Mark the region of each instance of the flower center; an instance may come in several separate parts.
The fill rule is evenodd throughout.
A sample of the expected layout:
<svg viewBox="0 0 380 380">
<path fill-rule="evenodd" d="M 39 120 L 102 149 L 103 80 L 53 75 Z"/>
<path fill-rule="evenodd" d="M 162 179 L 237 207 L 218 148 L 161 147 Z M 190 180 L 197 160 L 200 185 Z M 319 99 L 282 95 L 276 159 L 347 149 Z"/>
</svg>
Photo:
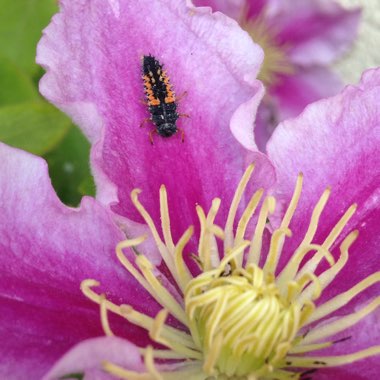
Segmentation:
<svg viewBox="0 0 380 380">
<path fill-rule="evenodd" d="M 346 364 L 380 353 L 380 346 L 375 346 L 356 352 L 339 356 L 314 356 L 309 354 L 347 340 L 347 335 L 336 339 L 336 335 L 351 327 L 380 306 L 380 296 L 350 314 L 338 317 L 333 314 L 362 292 L 380 281 L 380 272 L 375 272 L 348 290 L 315 307 L 315 302 L 347 263 L 349 248 L 358 236 L 358 231 L 353 231 L 341 240 L 339 258 L 335 260 L 330 250 L 356 210 L 356 204 L 349 207 L 321 244 L 313 243 L 321 215 L 330 195 L 330 189 L 325 190 L 313 210 L 307 230 L 300 244 L 282 268 L 277 268 L 285 240 L 292 235 L 289 227 L 300 197 L 303 177 L 298 177 L 294 193 L 279 227 L 272 232 L 269 247 L 263 245 L 263 236 L 268 217 L 275 209 L 275 198 L 269 195 L 262 202 L 254 231 L 249 233 L 249 224 L 263 196 L 263 190 L 259 190 L 251 197 L 240 219 L 235 223 L 238 208 L 253 170 L 252 164 L 243 175 L 232 201 L 224 230 L 214 223 L 220 204 L 220 199 L 214 199 L 207 215 L 198 204 L 196 208 L 200 224 L 200 233 L 197 254 L 192 256 L 199 265 L 201 273 L 194 277 L 184 261 L 184 251 L 194 232 L 191 225 L 175 245 L 172 238 L 166 190 L 163 185 L 160 190 L 160 198 L 162 238 L 149 214 L 138 199 L 139 190 L 134 190 L 131 195 L 132 201 L 148 225 L 164 262 L 171 275 L 169 279 L 135 248 L 147 237 L 125 240 L 116 247 L 117 257 L 125 268 L 162 308 L 154 318 L 136 311 L 129 305 L 116 305 L 92 289 L 100 284 L 90 278 L 82 282 L 81 289 L 88 298 L 100 305 L 101 322 L 106 335 L 113 335 L 106 315 L 110 311 L 123 317 L 129 322 L 147 330 L 151 339 L 166 349 L 155 349 L 151 346 L 140 349 L 145 360 L 146 373 L 137 373 L 109 362 L 104 363 L 104 369 L 119 378 L 131 380 L 147 379 L 158 380 L 182 379 L 219 380 L 283 380 L 300 379 L 319 368 Z M 315 273 L 322 260 L 328 261 L 329 269 Z M 132 262 L 122 251 L 131 247 Z M 155 359 L 159 359 L 161 364 L 156 364 Z M 220 253 L 221 242 L 224 249 Z M 169 313 L 172 319 L 167 321 Z"/>
<path fill-rule="evenodd" d="M 268 25 L 265 14 L 265 8 L 263 13 L 254 19 L 247 20 L 246 17 L 242 17 L 241 25 L 249 34 L 254 42 L 261 46 L 264 52 L 264 60 L 259 73 L 258 78 L 260 80 L 267 86 L 272 86 L 278 83 L 283 75 L 290 75 L 294 73 L 295 69 L 288 56 L 288 52 L 289 46 L 278 41 L 277 32 L 273 26 Z"/>
<path fill-rule="evenodd" d="M 263 375 L 270 371 L 271 367 L 283 357 L 284 350 L 288 351 L 307 309 L 301 310 L 300 305 L 291 302 L 281 295 L 272 275 L 266 273 L 255 264 L 250 264 L 245 269 L 237 268 L 226 274 L 221 266 L 215 270 L 206 272 L 193 279 L 188 285 L 185 294 L 186 313 L 192 326 L 191 330 L 194 340 L 198 342 L 207 358 L 204 368 L 205 372 L 211 375 L 215 372 L 229 376 L 247 376 L 251 374 Z"/>
</svg>

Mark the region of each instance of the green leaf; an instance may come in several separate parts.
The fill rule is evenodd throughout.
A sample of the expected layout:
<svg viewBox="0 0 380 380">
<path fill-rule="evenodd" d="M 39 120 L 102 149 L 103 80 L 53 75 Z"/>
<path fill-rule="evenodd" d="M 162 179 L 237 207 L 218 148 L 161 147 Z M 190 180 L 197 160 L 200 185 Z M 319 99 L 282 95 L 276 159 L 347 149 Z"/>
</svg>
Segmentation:
<svg viewBox="0 0 380 380">
<path fill-rule="evenodd" d="M 91 176 L 93 175 L 88 175 L 82 180 L 78 188 L 79 193 L 82 195 L 95 195 L 95 190 L 96 190 L 93 177 Z"/>
<path fill-rule="evenodd" d="M 35 86 L 30 77 L 29 77 L 16 65 L 6 57 L 0 56 L 0 106 L 28 101 L 39 100 L 39 95 Z"/>
<path fill-rule="evenodd" d="M 84 373 L 72 373 L 60 377 L 59 379 L 62 380 L 75 380 L 73 379 L 82 380 L 84 377 Z"/>
<path fill-rule="evenodd" d="M 0 0 L 0 39 L 1 53 L 12 60 L 29 74 L 34 75 L 39 67 L 35 64 L 36 48 L 37 43 L 40 38 L 42 30 L 47 26 L 51 17 L 57 10 L 57 4 L 56 0 Z"/>
<path fill-rule="evenodd" d="M 47 161 L 49 166 L 49 170 L 53 185 L 60 199 L 66 204 L 72 206 L 77 206 L 83 195 L 95 195 L 95 186 L 91 174 L 89 166 L 89 160 L 90 144 L 78 128 L 73 126 L 59 145 L 55 149 L 44 156 Z"/>
<path fill-rule="evenodd" d="M 41 155 L 53 149 L 65 135 L 69 129 L 71 124 L 70 120 L 63 114 L 48 103 L 40 102 L 28 102 L 15 105 L 4 106 L 0 108 L 0 140 L 8 144 L 28 151 L 35 154 Z"/>
</svg>

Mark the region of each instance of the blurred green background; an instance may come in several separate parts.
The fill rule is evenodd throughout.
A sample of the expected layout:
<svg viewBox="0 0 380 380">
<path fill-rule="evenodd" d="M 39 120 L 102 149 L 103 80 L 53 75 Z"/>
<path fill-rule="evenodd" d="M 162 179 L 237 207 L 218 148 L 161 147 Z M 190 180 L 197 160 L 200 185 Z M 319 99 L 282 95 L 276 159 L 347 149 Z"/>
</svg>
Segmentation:
<svg viewBox="0 0 380 380">
<path fill-rule="evenodd" d="M 0 0 L 0 140 L 12 146 L 17 147 L 43 157 L 47 160 L 53 185 L 62 201 L 67 204 L 73 206 L 77 205 L 84 194 L 94 195 L 95 189 L 88 162 L 90 144 L 77 127 L 72 123 L 68 117 L 44 100 L 38 91 L 38 82 L 44 72 L 35 62 L 36 46 L 42 34 L 42 30 L 48 25 L 51 18 L 58 9 L 56 0 Z"/>
</svg>

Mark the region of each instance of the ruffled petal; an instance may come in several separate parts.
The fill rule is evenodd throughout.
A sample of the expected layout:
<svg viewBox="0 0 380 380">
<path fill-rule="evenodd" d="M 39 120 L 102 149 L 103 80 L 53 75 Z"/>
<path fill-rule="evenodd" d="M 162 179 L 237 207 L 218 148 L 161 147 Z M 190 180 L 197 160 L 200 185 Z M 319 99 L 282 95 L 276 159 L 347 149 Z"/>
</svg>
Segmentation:
<svg viewBox="0 0 380 380">
<path fill-rule="evenodd" d="M 343 89 L 343 84 L 336 74 L 326 68 L 319 66 L 304 68 L 299 68 L 295 75 L 285 76 L 274 86 L 269 91 L 271 96 L 278 105 L 278 122 L 297 116 L 302 112 L 307 105 L 323 98 L 334 96 Z"/>
<path fill-rule="evenodd" d="M 228 16 L 237 20 L 238 20 L 241 15 L 241 13 L 245 6 L 247 0 L 227 0 L 223 1 L 215 0 L 193 0 L 192 2 L 195 6 L 200 7 L 204 7 L 206 6 L 211 7 L 214 12 L 218 11 L 223 13 Z"/>
<path fill-rule="evenodd" d="M 206 8 L 187 8 L 184 3 L 173 0 L 132 2 L 123 0 L 103 1 L 61 1 L 61 11 L 46 30 L 38 48 L 38 62 L 48 70 L 40 85 L 41 92 L 51 101 L 72 116 L 93 142 L 92 165 L 98 187 L 98 199 L 107 204 L 114 204 L 113 210 L 136 221 L 142 220 L 131 204 L 130 191 L 136 187 L 143 189 L 142 201 L 158 223 L 159 219 L 157 203 L 159 186 L 164 183 L 168 190 L 175 239 L 196 219 L 194 208 L 196 202 L 208 209 L 214 196 L 220 196 L 223 202 L 229 202 L 238 181 L 248 162 L 257 161 L 265 175 L 255 177 L 256 186 L 268 186 L 273 182 L 274 172 L 266 158 L 248 150 L 235 139 L 234 135 L 252 149 L 255 147 L 251 125 L 236 126 L 229 121 L 237 111 L 236 121 L 251 120 L 262 91 L 255 78 L 263 57 L 262 51 L 234 21 L 219 13 L 213 14 Z M 141 73 L 141 56 L 152 54 L 164 65 L 177 94 L 187 93 L 179 103 L 179 113 L 189 114 L 190 118 L 182 117 L 176 124 L 185 131 L 185 142 L 181 142 L 180 133 L 167 139 L 154 135 L 154 146 L 150 144 L 148 134 L 152 127 L 146 129 L 138 127 L 149 114 L 146 106 L 140 102 L 144 95 Z"/>
<path fill-rule="evenodd" d="M 1 272 L 0 291 L 0 332 L 2 339 L 0 354 L 2 358 L 0 368 L 0 378 L 22 379 L 29 378 L 37 379 L 69 348 L 81 340 L 103 334 L 99 319 L 99 310 L 80 292 L 80 282 L 88 277 L 99 281 L 108 296 L 144 309 L 149 314 L 158 311 L 154 303 L 116 260 L 115 245 L 126 237 L 115 224 L 110 214 L 94 199 L 85 197 L 78 209 L 65 207 L 58 199 L 51 185 L 46 164 L 43 160 L 32 155 L 0 144 L 0 201 L 2 206 L 0 217 Z M 132 327 L 125 331 L 125 323 L 115 320 L 114 329 L 123 336 L 133 336 L 140 341 L 145 339 L 141 332 Z M 138 303 L 135 295 L 139 291 Z"/>
<path fill-rule="evenodd" d="M 320 219 L 316 241 L 322 242 L 348 207 L 354 203 L 358 203 L 358 210 L 341 237 L 354 228 L 359 230 L 359 237 L 350 250 L 350 257 L 348 263 L 324 293 L 324 298 L 328 298 L 349 288 L 371 273 L 379 269 L 379 253 L 380 235 L 379 230 L 380 210 L 378 206 L 380 182 L 380 111 L 378 105 L 380 94 L 380 69 L 367 71 L 358 86 L 349 86 L 337 96 L 311 104 L 305 110 L 298 118 L 285 121 L 277 128 L 267 146 L 269 155 L 277 169 L 278 176 L 277 195 L 285 205 L 289 202 L 293 190 L 295 178 L 300 171 L 304 173 L 304 186 L 299 205 L 290 227 L 296 236 L 291 240 L 300 242 L 307 227 L 311 212 L 319 197 L 328 185 L 332 188 L 330 199 Z M 368 297 L 378 291 L 374 285 L 367 293 Z M 295 244 L 289 244 L 289 252 L 294 248 Z M 354 307 L 355 302 L 351 302 L 350 307 Z M 367 298 L 363 293 L 361 300 Z"/>
<path fill-rule="evenodd" d="M 307 105 L 323 98 L 335 95 L 342 89 L 343 85 L 340 79 L 332 71 L 320 66 L 316 66 L 305 68 L 299 67 L 294 75 L 282 76 L 278 83 L 268 89 L 268 94 L 260 105 L 257 113 L 255 127 L 255 140 L 259 149 L 264 152 L 266 151 L 266 145 L 271 135 L 278 124 L 285 119 L 297 116 L 302 112 Z"/>
<path fill-rule="evenodd" d="M 101 364 L 105 361 L 109 361 L 126 369 L 138 372 L 144 372 L 145 370 L 138 347 L 127 341 L 116 337 L 101 337 L 87 340 L 78 344 L 64 355 L 43 378 L 43 380 L 55 380 L 69 374 L 84 374 L 84 380 L 111 380 L 116 378 L 108 374 L 103 369 Z"/>
</svg>

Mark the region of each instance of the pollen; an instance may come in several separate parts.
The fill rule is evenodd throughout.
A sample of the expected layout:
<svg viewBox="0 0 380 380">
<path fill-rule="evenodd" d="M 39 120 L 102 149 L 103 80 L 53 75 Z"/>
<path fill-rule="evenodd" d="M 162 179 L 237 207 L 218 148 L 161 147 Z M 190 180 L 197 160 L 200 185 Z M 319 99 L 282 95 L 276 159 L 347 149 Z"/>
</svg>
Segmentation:
<svg viewBox="0 0 380 380">
<path fill-rule="evenodd" d="M 121 264 L 163 308 L 154 318 L 136 311 L 129 305 L 117 305 L 95 291 L 99 283 L 92 279 L 83 280 L 81 287 L 84 294 L 99 305 L 101 322 L 106 335 L 113 335 L 107 316 L 109 311 L 148 331 L 152 345 L 140 348 L 145 363 L 146 373 L 138 373 L 109 362 L 104 362 L 104 369 L 118 378 L 134 380 L 141 379 L 171 379 L 184 378 L 226 380 L 250 380 L 301 379 L 319 368 L 348 364 L 380 353 L 380 346 L 375 346 L 342 356 L 314 355 L 313 352 L 341 343 L 347 339 L 336 340 L 334 336 L 355 325 L 380 305 L 380 296 L 351 314 L 329 319 L 330 315 L 344 306 L 366 289 L 380 281 L 380 272 L 373 273 L 350 289 L 317 306 L 316 301 L 347 263 L 349 249 L 358 236 L 358 231 L 352 231 L 342 240 L 340 235 L 356 210 L 356 204 L 349 207 L 322 243 L 313 242 L 321 216 L 330 196 L 330 188 L 323 192 L 313 211 L 302 241 L 285 265 L 279 265 L 285 240 L 293 235 L 289 227 L 301 195 L 303 176 L 298 176 L 292 198 L 278 228 L 272 232 L 269 248 L 264 250 L 263 237 L 268 217 L 275 211 L 276 199 L 269 195 L 265 197 L 262 189 L 253 194 L 239 220 L 237 216 L 240 204 L 254 168 L 251 164 L 243 175 L 232 201 L 224 229 L 214 222 L 221 204 L 220 198 L 214 199 L 208 212 L 197 206 L 200 228 L 196 261 L 199 267 L 198 273 L 193 273 L 187 265 L 186 249 L 194 234 L 194 229 L 191 225 L 175 244 L 172 238 L 166 188 L 160 187 L 161 234 L 157 229 L 153 220 L 139 200 L 139 190 L 133 190 L 131 200 L 149 227 L 159 252 L 175 284 L 168 289 L 156 274 L 160 271 L 142 254 L 134 254 L 133 263 L 124 253 L 127 248 L 134 251 L 147 237 L 125 240 L 117 245 L 116 254 Z M 336 260 L 329 249 L 340 239 L 340 255 Z M 323 272 L 315 270 L 323 260 L 329 265 Z M 176 319 L 184 327 L 179 329 L 168 320 Z M 254 216 L 257 221 L 253 232 L 248 227 Z M 165 348 L 152 348 L 158 344 Z"/>
</svg>

